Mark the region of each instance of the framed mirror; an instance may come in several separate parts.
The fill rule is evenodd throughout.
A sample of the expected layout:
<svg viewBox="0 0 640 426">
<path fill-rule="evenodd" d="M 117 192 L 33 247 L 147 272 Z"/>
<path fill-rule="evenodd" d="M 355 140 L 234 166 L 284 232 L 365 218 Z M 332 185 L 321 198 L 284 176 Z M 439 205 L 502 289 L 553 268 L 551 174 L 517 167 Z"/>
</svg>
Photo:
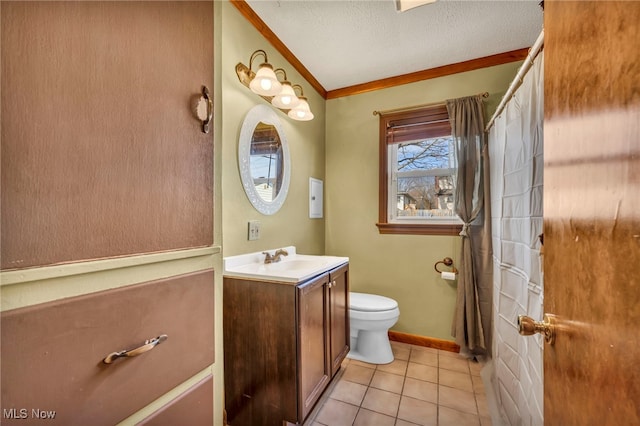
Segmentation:
<svg viewBox="0 0 640 426">
<path fill-rule="evenodd" d="M 246 195 L 253 206 L 260 212 L 266 215 L 271 215 L 277 212 L 282 206 L 287 196 L 290 182 L 291 163 L 289 149 L 283 127 L 274 110 L 265 105 L 256 105 L 246 115 L 241 128 L 238 147 L 238 157 L 241 179 Z"/>
</svg>

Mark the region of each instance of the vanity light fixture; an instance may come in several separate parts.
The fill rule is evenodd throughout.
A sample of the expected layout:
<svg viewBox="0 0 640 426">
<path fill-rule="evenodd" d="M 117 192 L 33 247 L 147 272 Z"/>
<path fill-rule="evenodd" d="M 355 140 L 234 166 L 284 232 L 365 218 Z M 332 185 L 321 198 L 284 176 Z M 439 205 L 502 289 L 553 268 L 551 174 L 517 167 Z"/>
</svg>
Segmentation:
<svg viewBox="0 0 640 426">
<path fill-rule="evenodd" d="M 411 9 L 424 5 L 436 2 L 438 0 L 396 0 L 396 12 L 404 12 Z"/>
<path fill-rule="evenodd" d="M 281 83 L 282 89 L 278 94 L 274 96 L 270 103 L 276 107 L 282 109 L 290 109 L 295 107 L 299 104 L 299 100 L 291 84 L 287 79 L 286 73 L 283 68 L 279 68 L 274 70 L 274 74 L 280 71 L 284 74 L 284 79 Z"/>
<path fill-rule="evenodd" d="M 304 95 L 303 90 L 301 86 L 296 84 L 292 87 L 296 87 L 300 88 L 301 95 L 298 97 L 299 103 L 287 113 L 289 117 L 295 120 L 302 121 L 306 121 L 313 120 L 314 116 L 310 109 L 307 99 Z"/>
<path fill-rule="evenodd" d="M 251 70 L 253 61 L 258 54 L 264 56 L 264 63 L 261 64 L 255 76 L 250 83 L 250 89 L 256 94 L 264 96 L 273 96 L 277 94 L 281 91 L 282 87 L 281 83 L 279 82 L 272 66 L 268 61 L 266 53 L 262 50 L 257 50 L 250 56 L 249 70 Z"/>
<path fill-rule="evenodd" d="M 283 68 L 278 68 L 274 70 L 272 65 L 268 63 L 267 56 L 264 50 L 256 50 L 250 57 L 249 67 L 241 63 L 236 64 L 236 73 L 240 82 L 244 85 L 293 119 L 300 121 L 308 121 L 314 118 L 309 106 L 307 98 L 305 97 L 301 86 L 297 84 L 292 85 L 287 78 L 286 72 Z M 252 63 L 257 55 L 263 56 L 264 60 L 257 72 L 251 71 Z M 284 76 L 284 80 L 280 82 L 275 74 L 280 71 Z M 297 86 L 300 90 L 300 95 L 299 97 L 294 89 Z"/>
</svg>

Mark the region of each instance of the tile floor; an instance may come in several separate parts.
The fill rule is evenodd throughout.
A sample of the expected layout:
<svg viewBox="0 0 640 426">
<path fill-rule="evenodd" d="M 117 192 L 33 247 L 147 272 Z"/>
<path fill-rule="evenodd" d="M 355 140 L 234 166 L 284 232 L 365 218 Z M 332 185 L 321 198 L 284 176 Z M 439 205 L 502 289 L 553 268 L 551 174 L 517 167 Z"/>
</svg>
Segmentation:
<svg viewBox="0 0 640 426">
<path fill-rule="evenodd" d="M 481 364 L 466 359 L 455 353 L 401 343 L 391 342 L 396 360 L 386 365 L 375 365 L 347 359 L 343 362 L 342 371 L 306 423 L 310 426 L 340 426 L 344 425 L 363 426 L 403 426 L 418 425 L 441 426 L 491 426 L 491 421 L 484 389 L 480 375 Z"/>
</svg>

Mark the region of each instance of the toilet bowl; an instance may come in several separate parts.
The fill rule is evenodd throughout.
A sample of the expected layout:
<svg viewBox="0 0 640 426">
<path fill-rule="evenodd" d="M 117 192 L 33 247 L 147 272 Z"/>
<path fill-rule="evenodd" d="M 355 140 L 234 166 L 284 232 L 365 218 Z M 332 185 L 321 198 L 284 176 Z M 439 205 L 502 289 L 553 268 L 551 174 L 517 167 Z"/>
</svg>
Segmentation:
<svg viewBox="0 0 640 426">
<path fill-rule="evenodd" d="M 350 336 L 351 349 L 347 356 L 349 358 L 373 364 L 388 364 L 394 360 L 388 336 L 388 330 L 397 322 L 400 313 L 397 302 L 390 298 L 378 295 L 363 293 L 350 292 L 349 296 Z"/>
</svg>

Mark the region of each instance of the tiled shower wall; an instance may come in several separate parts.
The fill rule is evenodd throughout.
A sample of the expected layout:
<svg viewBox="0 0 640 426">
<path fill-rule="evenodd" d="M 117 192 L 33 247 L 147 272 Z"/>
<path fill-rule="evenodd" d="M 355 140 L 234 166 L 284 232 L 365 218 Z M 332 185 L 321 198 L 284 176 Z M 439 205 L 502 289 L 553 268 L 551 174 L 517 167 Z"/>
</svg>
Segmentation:
<svg viewBox="0 0 640 426">
<path fill-rule="evenodd" d="M 539 335 L 527 337 L 520 336 L 517 327 L 517 315 L 526 315 L 540 321 L 543 314 L 543 285 L 538 235 L 542 234 L 543 224 L 543 56 L 539 55 L 530 71 L 526 74 L 520 87 L 490 131 L 489 142 L 491 169 L 492 234 L 494 271 L 493 308 L 494 330 L 493 351 L 494 373 L 491 381 L 500 407 L 504 422 L 514 426 L 524 425 L 537 426 L 543 425 L 543 340 Z"/>
</svg>

